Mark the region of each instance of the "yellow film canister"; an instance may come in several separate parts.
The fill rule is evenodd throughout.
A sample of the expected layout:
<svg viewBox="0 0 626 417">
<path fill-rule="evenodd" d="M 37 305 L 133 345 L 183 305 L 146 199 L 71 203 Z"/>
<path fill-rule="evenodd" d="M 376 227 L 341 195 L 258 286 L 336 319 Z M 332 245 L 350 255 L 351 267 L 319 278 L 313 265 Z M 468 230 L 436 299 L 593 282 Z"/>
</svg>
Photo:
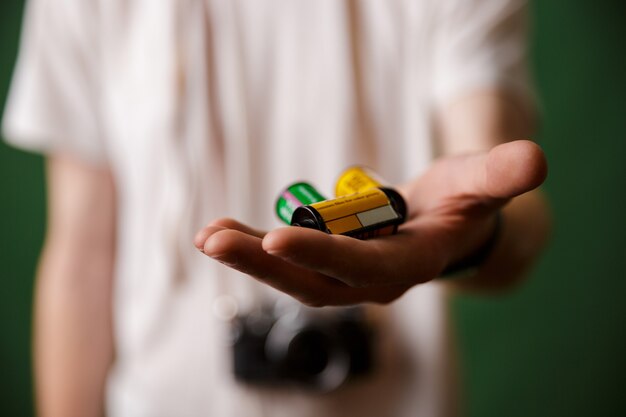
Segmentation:
<svg viewBox="0 0 626 417">
<path fill-rule="evenodd" d="M 300 207 L 295 210 L 292 217 L 291 225 L 316 229 L 327 233 L 344 235 L 362 239 L 393 234 L 397 231 L 398 225 L 404 221 L 404 217 L 396 211 L 393 204 L 398 204 L 395 200 L 400 195 L 386 189 L 372 188 L 365 191 Z"/>
<path fill-rule="evenodd" d="M 387 195 L 394 195 L 390 198 L 393 207 L 400 216 L 405 220 L 407 212 L 406 203 L 400 194 L 394 189 L 385 185 L 386 181 L 382 180 L 374 171 L 366 167 L 356 165 L 348 168 L 340 175 L 336 183 L 335 190 L 335 196 L 339 197 L 368 190 L 374 188 L 382 189 Z"/>
</svg>

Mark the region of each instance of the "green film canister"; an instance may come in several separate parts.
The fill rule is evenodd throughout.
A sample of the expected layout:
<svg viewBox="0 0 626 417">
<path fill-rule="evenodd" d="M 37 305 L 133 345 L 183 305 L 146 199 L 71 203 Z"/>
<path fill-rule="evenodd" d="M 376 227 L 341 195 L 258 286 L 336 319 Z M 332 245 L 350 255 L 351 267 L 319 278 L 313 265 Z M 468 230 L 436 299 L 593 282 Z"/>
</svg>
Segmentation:
<svg viewBox="0 0 626 417">
<path fill-rule="evenodd" d="M 320 194 L 312 185 L 304 182 L 299 182 L 291 185 L 284 190 L 280 195 L 276 203 L 276 214 L 283 222 L 289 225 L 291 222 L 294 211 L 299 207 L 316 203 L 325 200 L 325 197 Z"/>
</svg>

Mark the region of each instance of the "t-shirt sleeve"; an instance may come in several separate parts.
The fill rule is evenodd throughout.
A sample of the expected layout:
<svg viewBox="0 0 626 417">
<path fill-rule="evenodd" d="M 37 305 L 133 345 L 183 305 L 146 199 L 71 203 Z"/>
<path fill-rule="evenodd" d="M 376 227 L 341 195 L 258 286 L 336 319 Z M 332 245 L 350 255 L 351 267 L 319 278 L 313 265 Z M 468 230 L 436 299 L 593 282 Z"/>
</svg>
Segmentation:
<svg viewBox="0 0 626 417">
<path fill-rule="evenodd" d="M 94 14 L 88 9 L 93 2 L 78 0 L 31 0 L 26 7 L 20 50 L 3 120 L 3 135 L 8 143 L 23 149 L 45 153 L 59 153 L 70 154 L 93 164 L 103 164 L 107 160 L 100 122 L 99 108 L 100 94 L 98 52 L 96 34 L 97 23 Z"/>
<path fill-rule="evenodd" d="M 528 17 L 526 2 L 522 0 L 494 0 L 482 1 L 460 0 L 438 0 L 440 17 L 435 35 L 433 92 L 435 103 L 439 106 L 456 98 L 476 90 L 495 87 L 515 94 L 518 99 L 532 111 L 534 107 L 535 99 L 527 65 L 527 51 Z"/>
</svg>

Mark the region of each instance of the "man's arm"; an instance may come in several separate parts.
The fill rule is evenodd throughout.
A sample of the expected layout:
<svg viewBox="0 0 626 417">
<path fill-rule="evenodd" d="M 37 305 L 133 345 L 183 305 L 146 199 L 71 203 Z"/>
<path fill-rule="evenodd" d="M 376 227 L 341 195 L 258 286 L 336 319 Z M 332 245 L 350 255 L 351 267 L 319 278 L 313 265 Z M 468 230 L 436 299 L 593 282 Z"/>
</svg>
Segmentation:
<svg viewBox="0 0 626 417">
<path fill-rule="evenodd" d="M 92 167 L 69 157 L 53 156 L 47 160 L 48 188 L 48 229 L 37 278 L 35 305 L 35 345 L 34 350 L 37 406 L 40 416 L 90 417 L 103 415 L 103 398 L 106 376 L 113 357 L 111 299 L 115 244 L 115 189 L 109 169 Z"/>
<path fill-rule="evenodd" d="M 502 143 L 513 140 L 533 137 L 535 126 L 533 110 L 515 96 L 501 90 L 486 90 L 457 99 L 443 108 L 437 115 L 437 124 L 442 153 L 445 157 L 473 152 L 486 151 Z M 506 289 L 524 277 L 529 267 L 542 250 L 548 238 L 551 224 L 547 202 L 539 188 L 512 199 L 502 210 L 502 222 L 496 246 L 492 248 L 491 253 L 478 270 L 475 276 L 450 281 L 453 287 L 469 290 L 493 290 Z"/>
<path fill-rule="evenodd" d="M 199 231 L 194 244 L 208 256 L 291 295 L 304 303 L 315 306 L 353 304 L 363 302 L 387 303 L 396 299 L 410 288 L 438 277 L 451 266 L 470 258 L 483 248 L 493 234 L 496 224 L 497 213 L 504 207 L 503 233 L 496 248 L 476 276 L 455 281 L 455 285 L 483 290 L 508 287 L 521 277 L 543 246 L 549 227 L 546 205 L 535 190 L 547 176 L 547 165 L 544 154 L 537 145 L 527 140 L 513 140 L 528 137 L 531 124 L 522 108 L 504 94 L 494 91 L 474 95 L 443 110 L 439 117 L 444 156 L 435 161 L 423 174 L 397 187 L 404 196 L 408 207 L 407 219 L 396 235 L 362 241 L 339 235 L 332 235 L 305 228 L 290 227 L 273 230 L 267 234 L 254 230 L 231 219 L 220 219 Z"/>
</svg>

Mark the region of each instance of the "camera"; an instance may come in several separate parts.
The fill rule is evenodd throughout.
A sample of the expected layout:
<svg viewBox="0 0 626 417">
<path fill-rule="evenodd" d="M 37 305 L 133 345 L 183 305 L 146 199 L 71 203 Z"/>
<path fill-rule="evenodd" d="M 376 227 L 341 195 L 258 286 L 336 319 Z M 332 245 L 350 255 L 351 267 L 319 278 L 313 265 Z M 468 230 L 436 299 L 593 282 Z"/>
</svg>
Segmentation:
<svg viewBox="0 0 626 417">
<path fill-rule="evenodd" d="M 325 309 L 317 309 L 292 304 L 285 308 L 261 308 L 251 313 L 235 317 L 232 329 L 233 365 L 235 377 L 241 382 L 264 385 L 294 385 L 319 391 L 330 391 L 336 389 L 350 379 L 370 372 L 373 367 L 373 329 L 365 320 L 363 309 L 358 307 Z"/>
</svg>

